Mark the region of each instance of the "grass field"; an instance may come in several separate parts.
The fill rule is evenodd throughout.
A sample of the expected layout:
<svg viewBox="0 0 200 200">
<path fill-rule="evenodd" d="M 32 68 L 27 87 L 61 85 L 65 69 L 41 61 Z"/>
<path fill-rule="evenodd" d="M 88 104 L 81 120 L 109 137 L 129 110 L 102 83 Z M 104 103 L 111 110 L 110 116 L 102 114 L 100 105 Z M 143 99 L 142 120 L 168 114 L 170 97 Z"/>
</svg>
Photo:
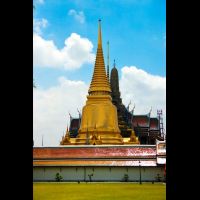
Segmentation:
<svg viewBox="0 0 200 200">
<path fill-rule="evenodd" d="M 162 183 L 157 183 L 153 184 L 149 183 L 142 183 L 141 185 L 137 183 L 85 183 L 81 182 L 80 184 L 76 183 L 33 183 L 33 200 L 166 200 L 166 185 Z"/>
</svg>

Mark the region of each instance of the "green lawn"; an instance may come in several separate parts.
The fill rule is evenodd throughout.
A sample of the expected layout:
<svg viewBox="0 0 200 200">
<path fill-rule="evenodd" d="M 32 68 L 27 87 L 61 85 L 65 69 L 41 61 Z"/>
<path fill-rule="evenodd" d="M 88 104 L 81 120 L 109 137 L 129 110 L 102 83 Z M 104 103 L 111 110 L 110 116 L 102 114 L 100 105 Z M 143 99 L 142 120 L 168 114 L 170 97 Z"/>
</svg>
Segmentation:
<svg viewBox="0 0 200 200">
<path fill-rule="evenodd" d="M 144 183 L 140 185 L 137 183 L 87 183 L 81 182 L 80 184 L 76 183 L 33 183 L 33 200 L 166 200 L 166 185 L 162 183 L 157 183 L 153 184 L 149 183 Z"/>
</svg>

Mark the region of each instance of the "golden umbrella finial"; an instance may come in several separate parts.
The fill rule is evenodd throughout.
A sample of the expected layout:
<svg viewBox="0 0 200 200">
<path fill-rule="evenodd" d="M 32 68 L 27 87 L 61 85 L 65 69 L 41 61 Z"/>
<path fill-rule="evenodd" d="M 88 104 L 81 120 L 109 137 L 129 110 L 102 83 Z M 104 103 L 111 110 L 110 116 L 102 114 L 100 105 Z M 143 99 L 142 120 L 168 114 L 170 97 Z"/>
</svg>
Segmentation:
<svg viewBox="0 0 200 200">
<path fill-rule="evenodd" d="M 98 46 L 102 46 L 102 42 L 101 29 L 101 19 L 99 19 L 98 30 Z"/>
</svg>

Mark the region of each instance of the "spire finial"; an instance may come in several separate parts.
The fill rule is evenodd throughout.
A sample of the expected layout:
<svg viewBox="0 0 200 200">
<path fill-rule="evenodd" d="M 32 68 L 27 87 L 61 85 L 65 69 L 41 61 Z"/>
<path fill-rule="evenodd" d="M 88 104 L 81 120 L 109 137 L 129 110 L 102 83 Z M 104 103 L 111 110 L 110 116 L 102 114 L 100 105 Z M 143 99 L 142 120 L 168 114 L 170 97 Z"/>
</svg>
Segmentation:
<svg viewBox="0 0 200 200">
<path fill-rule="evenodd" d="M 101 19 L 99 19 L 98 33 L 98 45 L 101 46 L 102 46 L 102 42 L 101 31 Z"/>
<path fill-rule="evenodd" d="M 152 110 L 152 105 L 151 108 L 149 112 L 149 116 L 151 114 Z"/>
</svg>

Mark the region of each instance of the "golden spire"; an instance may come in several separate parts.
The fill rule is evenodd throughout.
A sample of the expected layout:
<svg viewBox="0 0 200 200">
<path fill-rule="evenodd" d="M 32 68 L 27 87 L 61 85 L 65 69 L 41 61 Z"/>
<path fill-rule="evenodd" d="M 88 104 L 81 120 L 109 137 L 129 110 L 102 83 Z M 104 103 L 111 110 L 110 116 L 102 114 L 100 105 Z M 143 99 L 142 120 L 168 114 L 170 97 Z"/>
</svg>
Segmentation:
<svg viewBox="0 0 200 200">
<path fill-rule="evenodd" d="M 98 94 L 105 94 L 107 95 L 111 93 L 110 85 L 107 77 L 105 69 L 103 53 L 102 46 L 101 26 L 101 20 L 99 20 L 98 33 L 98 45 L 97 50 L 95 63 L 93 75 L 89 90 L 89 95 Z"/>
</svg>

